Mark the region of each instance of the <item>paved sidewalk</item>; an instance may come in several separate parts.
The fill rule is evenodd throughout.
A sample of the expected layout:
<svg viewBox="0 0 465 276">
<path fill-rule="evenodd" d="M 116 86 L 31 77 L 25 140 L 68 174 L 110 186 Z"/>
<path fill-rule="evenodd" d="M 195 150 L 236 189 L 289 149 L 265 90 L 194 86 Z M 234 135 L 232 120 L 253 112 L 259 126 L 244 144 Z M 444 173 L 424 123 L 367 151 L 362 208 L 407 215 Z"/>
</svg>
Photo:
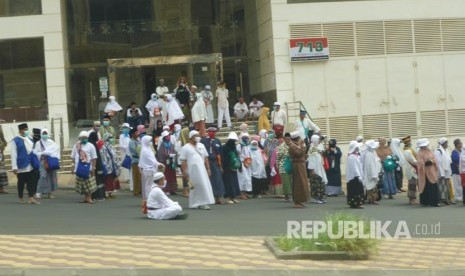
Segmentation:
<svg viewBox="0 0 465 276">
<path fill-rule="evenodd" d="M 465 275 L 465 250 L 463 246 L 465 238 L 445 239 L 415 239 L 383 240 L 380 247 L 380 254 L 369 260 L 351 261 L 277 260 L 263 244 L 263 237 L 173 236 L 164 237 L 146 236 L 26 236 L 0 235 L 0 275 L 96 275 L 154 275 L 154 271 L 165 271 L 160 275 L 235 275 L 307 275 L 311 272 L 320 275 L 403 275 Z"/>
</svg>

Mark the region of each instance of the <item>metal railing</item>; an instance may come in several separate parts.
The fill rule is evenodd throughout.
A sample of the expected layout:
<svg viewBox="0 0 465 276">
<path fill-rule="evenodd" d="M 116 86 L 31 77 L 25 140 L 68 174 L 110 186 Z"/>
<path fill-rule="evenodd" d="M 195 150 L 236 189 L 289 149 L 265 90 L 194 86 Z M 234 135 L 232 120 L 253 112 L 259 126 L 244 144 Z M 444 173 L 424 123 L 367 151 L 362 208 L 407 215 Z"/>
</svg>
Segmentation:
<svg viewBox="0 0 465 276">
<path fill-rule="evenodd" d="M 300 111 L 302 110 L 306 112 L 306 116 L 313 122 L 314 122 L 309 113 L 301 101 L 297 101 L 293 102 L 285 102 L 286 112 L 287 117 L 287 121 L 291 123 L 290 118 L 294 118 L 295 120 L 293 120 L 294 122 L 300 115 Z"/>
</svg>

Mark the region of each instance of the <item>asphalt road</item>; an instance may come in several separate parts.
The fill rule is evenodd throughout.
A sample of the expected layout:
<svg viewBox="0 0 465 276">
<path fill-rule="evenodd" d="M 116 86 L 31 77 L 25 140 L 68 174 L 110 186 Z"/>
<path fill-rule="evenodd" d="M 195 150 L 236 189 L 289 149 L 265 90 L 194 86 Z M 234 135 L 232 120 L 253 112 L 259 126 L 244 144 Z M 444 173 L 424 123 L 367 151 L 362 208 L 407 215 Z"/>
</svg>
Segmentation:
<svg viewBox="0 0 465 276">
<path fill-rule="evenodd" d="M 58 191 L 56 199 L 41 199 L 42 205 L 18 204 L 14 187 L 9 186 L 9 194 L 0 195 L 0 234 L 33 235 L 198 235 L 253 236 L 281 235 L 286 234 L 288 221 L 310 221 L 321 220 L 325 215 L 336 212 L 345 212 L 358 214 L 382 222 L 393 221 L 388 232 L 393 235 L 398 221 L 404 221 L 413 237 L 465 237 L 464 205 L 460 204 L 436 208 L 431 207 L 409 206 L 404 192 L 393 200 L 383 200 L 379 206 L 368 206 L 364 209 L 351 209 L 345 206 L 345 197 L 329 198 L 327 204 L 321 205 L 308 203 L 306 209 L 293 209 L 292 204 L 271 196 L 243 201 L 234 205 L 212 206 L 212 210 L 198 210 L 184 209 L 189 215 L 188 220 L 157 221 L 146 219 L 140 211 L 140 199 L 133 196 L 128 192 L 120 192 L 117 199 L 109 200 L 91 205 L 78 203 L 82 198 L 71 190 Z M 172 196 L 173 200 L 178 201 L 185 208 L 188 204 L 188 200 L 180 196 Z M 439 229 L 441 233 L 433 233 Z"/>
</svg>

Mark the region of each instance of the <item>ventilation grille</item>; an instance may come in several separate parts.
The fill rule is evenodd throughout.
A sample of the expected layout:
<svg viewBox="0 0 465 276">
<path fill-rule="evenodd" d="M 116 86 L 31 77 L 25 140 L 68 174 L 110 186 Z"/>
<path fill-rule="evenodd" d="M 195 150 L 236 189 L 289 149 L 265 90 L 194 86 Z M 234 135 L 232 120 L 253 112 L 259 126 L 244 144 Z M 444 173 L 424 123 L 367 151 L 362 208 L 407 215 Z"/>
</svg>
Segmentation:
<svg viewBox="0 0 465 276">
<path fill-rule="evenodd" d="M 441 21 L 442 25 L 443 47 L 445 51 L 465 51 L 465 19 L 445 19 Z"/>
<path fill-rule="evenodd" d="M 341 57 L 354 56 L 354 38 L 353 23 L 332 23 L 330 24 L 323 24 L 323 36 L 328 37 L 328 41 L 330 54 L 331 57 Z"/>
<path fill-rule="evenodd" d="M 401 138 L 409 135 L 413 136 L 417 136 L 417 131 L 416 112 L 407 112 L 405 113 L 393 113 L 392 112 L 391 117 L 392 137 L 399 138 Z"/>
<path fill-rule="evenodd" d="M 402 21 L 385 21 L 385 32 L 386 54 L 404 54 L 413 53 L 412 27 L 412 22 L 408 20 Z"/>
<path fill-rule="evenodd" d="M 380 137 L 390 137 L 389 132 L 389 122 L 388 115 L 386 114 L 379 114 L 375 115 L 366 115 L 362 116 L 363 128 L 363 132 L 366 140 L 371 139 L 376 139 Z"/>
<path fill-rule="evenodd" d="M 316 118 L 318 119 L 312 118 L 312 121 L 319 127 L 322 134 L 327 135 L 328 133 L 327 125 L 327 121 L 326 118 Z"/>
<path fill-rule="evenodd" d="M 290 26 L 290 30 L 291 38 L 297 38 L 316 37 L 321 37 L 322 35 L 322 25 L 320 24 L 301 24 L 299 25 L 292 25 Z"/>
<path fill-rule="evenodd" d="M 440 110 L 436 111 L 427 111 L 421 112 L 421 126 L 422 136 L 441 136 L 446 135 L 446 128 L 445 111 L 443 110 Z"/>
<path fill-rule="evenodd" d="M 331 138 L 335 138 L 339 141 L 343 141 L 347 142 L 355 139 L 358 134 L 358 120 L 356 116 L 348 116 L 346 117 L 335 117 L 329 118 L 330 132 Z"/>
<path fill-rule="evenodd" d="M 383 21 L 373 21 L 371 22 L 362 22 L 356 23 L 356 35 L 357 51 L 357 55 L 361 56 L 376 55 L 384 55 L 385 51 Z"/>
<path fill-rule="evenodd" d="M 414 20 L 415 45 L 415 49 L 416 53 L 435 52 L 441 52 L 442 49 L 441 44 L 441 38 L 440 19 L 434 20 Z"/>
<path fill-rule="evenodd" d="M 448 117 L 449 131 L 449 135 L 454 134 L 463 134 L 465 130 L 465 109 L 454 109 L 452 110 L 448 110 Z"/>
</svg>

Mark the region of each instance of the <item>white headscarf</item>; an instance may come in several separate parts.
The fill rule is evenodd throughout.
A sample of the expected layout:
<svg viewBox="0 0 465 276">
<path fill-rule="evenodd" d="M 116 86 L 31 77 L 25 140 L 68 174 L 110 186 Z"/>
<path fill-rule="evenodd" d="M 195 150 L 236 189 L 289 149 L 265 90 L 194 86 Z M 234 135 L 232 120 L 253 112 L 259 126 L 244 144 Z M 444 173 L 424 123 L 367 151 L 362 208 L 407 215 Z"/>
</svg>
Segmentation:
<svg viewBox="0 0 465 276">
<path fill-rule="evenodd" d="M 158 165 L 158 161 L 156 160 L 154 152 L 151 145 L 152 140 L 152 136 L 146 135 L 141 140 L 141 151 L 139 161 L 139 167 L 143 169 L 151 169 L 156 170 Z"/>
<path fill-rule="evenodd" d="M 117 112 L 118 112 L 122 110 L 123 109 L 117 102 L 114 96 L 110 96 L 109 98 L 110 100 L 107 104 L 104 110 L 105 113 L 112 112 L 110 111 Z"/>
<path fill-rule="evenodd" d="M 401 140 L 397 138 L 393 138 L 392 140 L 391 138 L 391 142 L 390 146 L 393 153 L 399 160 L 399 164 L 402 168 L 406 163 L 406 161 L 404 155 L 401 151 L 400 146 Z"/>
<path fill-rule="evenodd" d="M 46 140 L 45 140 L 41 138 L 39 142 L 36 144 L 39 144 L 41 149 L 40 153 L 37 154 L 39 159 L 40 159 L 41 155 L 41 153 L 47 153 L 46 155 L 60 159 L 60 149 L 58 145 L 52 140 L 50 138 Z M 46 133 L 50 135 L 49 131 L 47 129 L 43 128 L 40 133 L 42 136 L 45 132 Z M 44 149 L 41 148 L 43 147 Z"/>
</svg>

